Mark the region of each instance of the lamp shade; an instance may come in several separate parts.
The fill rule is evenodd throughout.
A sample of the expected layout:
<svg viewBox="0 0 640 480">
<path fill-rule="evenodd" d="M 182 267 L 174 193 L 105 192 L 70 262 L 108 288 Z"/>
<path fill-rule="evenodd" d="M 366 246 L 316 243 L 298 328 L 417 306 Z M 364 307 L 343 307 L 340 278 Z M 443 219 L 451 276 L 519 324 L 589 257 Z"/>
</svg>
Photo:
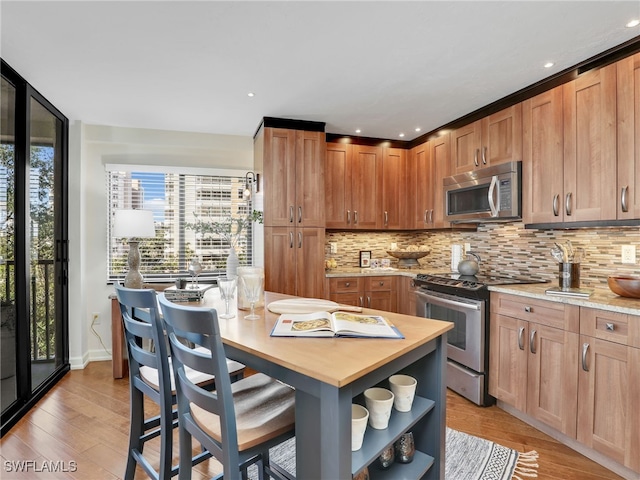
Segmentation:
<svg viewBox="0 0 640 480">
<path fill-rule="evenodd" d="M 114 218 L 113 236 L 117 238 L 146 238 L 155 236 L 155 230 L 153 214 L 152 210 L 116 210 Z"/>
</svg>

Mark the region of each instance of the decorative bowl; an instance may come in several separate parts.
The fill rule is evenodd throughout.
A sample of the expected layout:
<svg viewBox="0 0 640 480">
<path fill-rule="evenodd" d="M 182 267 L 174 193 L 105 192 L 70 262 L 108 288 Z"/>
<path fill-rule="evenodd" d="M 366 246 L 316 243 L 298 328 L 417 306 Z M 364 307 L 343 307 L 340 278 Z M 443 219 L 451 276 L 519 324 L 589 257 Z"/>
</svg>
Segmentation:
<svg viewBox="0 0 640 480">
<path fill-rule="evenodd" d="M 640 276 L 621 275 L 619 276 L 608 276 L 608 285 L 611 291 L 620 296 L 635 298 L 640 298 Z"/>
<path fill-rule="evenodd" d="M 386 252 L 391 256 L 398 259 L 398 267 L 403 268 L 408 268 L 412 267 L 419 266 L 417 259 L 421 258 L 429 254 L 430 250 L 415 251 L 390 250 Z"/>
</svg>

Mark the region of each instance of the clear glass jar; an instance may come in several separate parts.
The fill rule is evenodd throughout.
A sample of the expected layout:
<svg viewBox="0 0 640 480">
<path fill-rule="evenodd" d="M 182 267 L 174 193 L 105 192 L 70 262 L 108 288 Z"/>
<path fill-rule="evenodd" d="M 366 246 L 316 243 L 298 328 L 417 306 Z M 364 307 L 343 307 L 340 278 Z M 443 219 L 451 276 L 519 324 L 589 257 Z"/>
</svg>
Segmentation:
<svg viewBox="0 0 640 480">
<path fill-rule="evenodd" d="M 237 303 L 239 309 L 246 310 L 250 310 L 250 305 L 246 298 L 243 289 L 239 286 L 241 285 L 240 278 L 244 275 L 251 274 L 256 275 L 260 275 L 263 280 L 263 287 L 258 301 L 255 305 L 255 308 L 260 308 L 264 306 L 264 269 L 261 267 L 250 267 L 245 266 L 237 268 L 238 280 Z"/>
</svg>

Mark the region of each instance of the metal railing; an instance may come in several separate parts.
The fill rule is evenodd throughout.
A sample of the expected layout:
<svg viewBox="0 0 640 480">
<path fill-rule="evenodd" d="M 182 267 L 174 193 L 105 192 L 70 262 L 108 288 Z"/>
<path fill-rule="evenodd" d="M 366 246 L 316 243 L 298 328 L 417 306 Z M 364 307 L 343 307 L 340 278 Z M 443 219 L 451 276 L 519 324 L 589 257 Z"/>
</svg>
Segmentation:
<svg viewBox="0 0 640 480">
<path fill-rule="evenodd" d="M 30 281 L 30 332 L 31 358 L 32 362 L 48 362 L 54 360 L 56 355 L 55 320 L 55 272 L 53 260 L 38 260 L 32 263 L 32 269 Z M 4 281 L 4 288 L 0 298 L 3 306 L 3 316 L 11 313 L 4 309 L 15 307 L 15 262 L 11 260 L 0 264 L 0 276 Z M 14 310 L 12 313 L 14 325 L 7 325 L 15 330 L 15 322 L 19 321 Z M 7 319 L 3 318 L 2 323 L 11 322 Z"/>
</svg>

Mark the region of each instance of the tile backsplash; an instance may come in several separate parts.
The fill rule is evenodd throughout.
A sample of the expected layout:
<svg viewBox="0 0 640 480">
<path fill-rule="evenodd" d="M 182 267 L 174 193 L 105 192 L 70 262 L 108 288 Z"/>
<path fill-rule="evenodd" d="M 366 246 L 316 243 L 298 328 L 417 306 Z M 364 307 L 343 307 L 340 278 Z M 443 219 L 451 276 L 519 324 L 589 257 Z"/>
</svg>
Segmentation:
<svg viewBox="0 0 640 480">
<path fill-rule="evenodd" d="M 557 279 L 558 265 L 549 253 L 555 242 L 571 241 L 574 247 L 582 247 L 585 251 L 585 257 L 581 265 L 581 287 L 606 287 L 608 275 L 619 273 L 640 275 L 640 264 L 621 264 L 621 245 L 636 245 L 636 263 L 640 252 L 640 227 L 616 227 L 563 230 L 526 230 L 523 223 L 491 223 L 478 226 L 477 231 L 452 230 L 409 232 L 345 232 L 327 231 L 325 258 L 336 258 L 339 267 L 358 267 L 360 250 L 370 250 L 372 258 L 391 258 L 386 252 L 394 242 L 402 249 L 414 244 L 423 246 L 430 250 L 430 254 L 418 261 L 426 268 L 449 271 L 451 263 L 451 245 L 469 243 L 472 251 L 481 257 L 480 267 L 481 271 L 503 274 L 531 274 L 551 280 Z M 329 242 L 337 242 L 338 254 L 330 254 Z"/>
</svg>

